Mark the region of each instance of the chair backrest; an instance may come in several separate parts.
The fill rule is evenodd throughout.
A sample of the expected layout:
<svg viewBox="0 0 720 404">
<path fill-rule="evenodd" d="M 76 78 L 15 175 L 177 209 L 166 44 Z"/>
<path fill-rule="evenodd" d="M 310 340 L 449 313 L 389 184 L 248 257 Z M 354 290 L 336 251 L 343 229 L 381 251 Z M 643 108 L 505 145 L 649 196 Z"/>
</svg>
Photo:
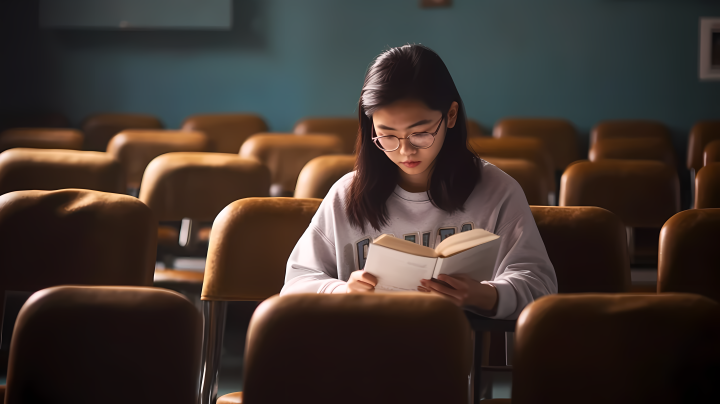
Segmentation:
<svg viewBox="0 0 720 404">
<path fill-rule="evenodd" d="M 572 123 L 564 119 L 544 118 L 508 118 L 500 121 L 496 124 L 493 130 L 493 136 L 497 138 L 508 137 L 530 137 L 540 139 L 550 154 L 554 170 L 563 170 L 571 163 L 579 159 L 578 135 Z"/>
<path fill-rule="evenodd" d="M 246 198 L 232 203 L 223 210 L 214 221 L 209 244 L 201 300 L 234 301 L 260 301 L 279 293 L 284 283 L 287 261 L 297 242 L 308 227 L 321 201 L 317 199 L 283 198 Z"/>
<path fill-rule="evenodd" d="M 84 138 L 83 134 L 78 130 L 66 128 L 14 128 L 3 131 L 0 135 L 0 152 L 13 148 L 30 148 L 79 150 L 83 147 Z"/>
<path fill-rule="evenodd" d="M 324 155 L 341 154 L 343 150 L 343 144 L 339 137 L 332 135 L 313 135 L 309 134 L 300 136 L 292 134 L 275 134 L 265 133 L 251 136 L 242 146 L 239 155 L 245 158 L 253 158 L 263 163 L 270 169 L 272 186 L 271 195 L 276 196 L 292 196 L 301 170 L 313 158 Z"/>
<path fill-rule="evenodd" d="M 720 366 L 720 350 L 717 342 L 720 338 L 720 308 L 716 302 L 701 296 L 689 294 L 592 294 L 566 295 L 560 294 L 542 298 L 530 304 L 520 315 L 516 329 L 513 363 L 512 404 L 537 403 L 651 403 L 718 402 L 718 392 L 715 386 Z"/>
<path fill-rule="evenodd" d="M 557 275 L 559 293 L 618 293 L 628 291 L 630 286 L 630 267 L 626 239 L 625 227 L 618 217 L 609 211 L 598 207 L 559 207 L 531 206 L 531 210 L 551 262 Z"/>
<path fill-rule="evenodd" d="M 546 182 L 545 186 L 552 192 L 556 191 L 555 177 L 553 163 L 550 155 L 543 145 L 542 141 L 534 138 L 508 137 L 498 138 L 484 137 L 468 139 L 468 147 L 475 153 L 482 158 L 505 158 L 522 159 L 531 161 L 538 166 Z"/>
<path fill-rule="evenodd" d="M 679 182 L 675 169 L 662 162 L 638 160 L 603 160 L 595 162 L 578 162 L 570 166 L 564 173 L 561 181 L 560 206 L 596 206 L 604 208 L 616 214 L 627 227 L 661 228 L 665 221 L 680 210 L 680 197 Z"/>
<path fill-rule="evenodd" d="M 475 120 L 471 119 L 467 119 L 467 134 L 468 138 L 483 137 L 487 136 L 481 124 Z"/>
<path fill-rule="evenodd" d="M 247 138 L 256 133 L 264 132 L 268 132 L 268 127 L 261 116 L 253 114 L 233 113 L 231 114 L 212 114 L 194 115 L 185 119 L 182 126 L 182 130 L 193 131 L 199 131 L 205 133 L 209 140 L 208 151 L 222 153 L 238 153 L 240 148 Z"/>
<path fill-rule="evenodd" d="M 232 202 L 242 198 L 268 195 L 270 180 L 270 174 L 267 168 L 257 161 L 241 158 L 234 154 L 189 152 L 166 153 L 152 160 L 145 171 L 140 190 L 139 199 L 149 206 L 160 221 L 176 221 L 185 218 L 201 221 L 212 221 L 222 209 Z"/>
<path fill-rule="evenodd" d="M 627 138 L 641 138 L 645 139 L 650 138 L 659 139 L 664 141 L 671 145 L 671 137 L 668 128 L 661 122 L 645 120 L 607 120 L 599 123 L 594 127 L 591 133 L 591 145 L 600 140 L 608 139 Z"/>
<path fill-rule="evenodd" d="M 122 131 L 129 129 L 162 129 L 163 125 L 159 119 L 152 115 L 138 114 L 105 113 L 93 115 L 87 118 L 82 125 L 82 130 L 85 135 L 85 140 L 84 149 L 94 151 L 105 151 L 111 138 Z"/>
<path fill-rule="evenodd" d="M 293 131 L 296 134 L 332 134 L 338 136 L 341 140 L 343 144 L 342 153 L 347 154 L 353 154 L 359 130 L 358 117 L 336 118 L 306 118 L 299 121 L 295 124 Z"/>
<path fill-rule="evenodd" d="M 355 155 L 330 155 L 317 157 L 309 161 L 303 168 L 298 177 L 297 184 L 295 188 L 294 197 L 299 198 L 318 198 L 323 199 L 334 184 L 346 174 L 353 171 L 355 164 Z"/>
<path fill-rule="evenodd" d="M 716 140 L 708 143 L 704 149 L 703 156 L 703 164 L 707 165 L 711 163 L 720 162 L 720 140 Z"/>
<path fill-rule="evenodd" d="M 207 150 L 208 141 L 206 136 L 201 132 L 161 130 L 126 130 L 114 136 L 110 141 L 107 148 L 107 153 L 119 161 L 123 167 L 128 188 L 135 189 L 139 188 L 145 168 L 156 157 L 163 154 L 173 152 L 203 152 Z"/>
<path fill-rule="evenodd" d="M 16 148 L 0 153 L 0 194 L 21 190 L 52 190 L 70 188 L 88 189 L 106 192 L 125 193 L 125 181 L 122 167 L 118 161 L 106 153 L 69 150 L 51 150 Z"/>
<path fill-rule="evenodd" d="M 165 402 L 195 404 L 197 399 L 202 320 L 197 309 L 182 295 L 166 289 L 138 287 L 89 287 L 65 286 L 46 289 L 35 294 L 26 302 L 18 317 L 12 341 L 7 379 L 6 403 L 11 404 L 52 402 L 63 403 L 95 403 L 99 400 L 105 403 L 154 403 Z"/>
<path fill-rule="evenodd" d="M 720 208 L 720 162 L 709 164 L 699 170 L 695 179 L 695 209 L 712 208 Z"/>
<path fill-rule="evenodd" d="M 660 161 L 672 167 L 676 167 L 676 158 L 672 145 L 665 140 L 660 138 L 605 138 L 592 144 L 589 153 L 589 160 L 593 162 L 601 160 L 614 159 L 646 160 Z"/>
<path fill-rule="evenodd" d="M 152 285 L 157 243 L 157 221 L 148 207 L 132 196 L 75 189 L 54 191 L 17 191 L 0 196 L 0 247 L 3 251 L 0 257 L 0 294 L 5 290 L 32 291 L 64 284 L 148 286 Z M 0 299 L 0 314 L 4 299 Z"/>
<path fill-rule="evenodd" d="M 244 369 L 243 403 L 276 403 L 297 401 L 319 403 L 467 403 L 468 381 L 472 355 L 469 326 L 462 311 L 445 299 L 417 293 L 409 294 L 288 295 L 267 300 L 256 310 L 249 327 Z M 343 355 L 353 340 L 370 349 L 369 355 L 384 359 L 381 366 L 374 360 L 352 360 Z M 324 352 L 338 352 L 340 357 L 330 366 L 317 360 L 317 351 L 307 347 L 322 341 Z M 359 380 L 367 380 L 367 387 L 348 390 L 348 386 Z M 428 349 L 434 351 L 432 355 L 417 354 Z"/>
<path fill-rule="evenodd" d="M 680 212 L 668 220 L 663 227 L 660 236 L 660 247 L 658 273 L 658 292 L 683 292 L 700 294 L 720 302 L 720 252 L 718 252 L 718 235 L 720 235 L 720 208 L 714 209 L 693 209 Z"/>
<path fill-rule="evenodd" d="M 527 160 L 515 158 L 496 158 L 486 157 L 485 160 L 499 168 L 509 175 L 519 183 L 525 194 L 527 200 L 530 205 L 548 205 L 548 195 L 550 191 L 547 181 L 542 172 L 534 162 Z"/>
<path fill-rule="evenodd" d="M 720 140 L 720 120 L 715 121 L 705 121 L 697 122 L 693 127 L 690 133 L 688 144 L 688 148 L 687 167 L 696 171 L 703 167 L 703 152 L 707 144 L 716 140 Z"/>
</svg>

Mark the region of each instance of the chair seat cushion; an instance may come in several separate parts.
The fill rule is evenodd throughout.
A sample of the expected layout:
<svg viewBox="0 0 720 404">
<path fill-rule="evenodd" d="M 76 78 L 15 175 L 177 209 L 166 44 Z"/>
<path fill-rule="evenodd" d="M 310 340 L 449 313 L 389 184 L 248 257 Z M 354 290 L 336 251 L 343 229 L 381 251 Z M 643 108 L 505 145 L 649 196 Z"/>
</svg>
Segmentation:
<svg viewBox="0 0 720 404">
<path fill-rule="evenodd" d="M 236 393 L 231 393 L 220 397 L 217 399 L 216 404 L 242 404 L 243 400 L 242 399 L 242 392 L 234 392 Z"/>
</svg>

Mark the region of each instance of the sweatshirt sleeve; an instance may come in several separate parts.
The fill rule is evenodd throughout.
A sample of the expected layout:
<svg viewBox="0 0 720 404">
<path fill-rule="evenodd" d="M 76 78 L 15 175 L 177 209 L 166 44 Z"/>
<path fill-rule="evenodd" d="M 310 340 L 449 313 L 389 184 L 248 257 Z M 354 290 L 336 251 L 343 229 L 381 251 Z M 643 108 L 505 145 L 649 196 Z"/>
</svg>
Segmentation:
<svg viewBox="0 0 720 404">
<path fill-rule="evenodd" d="M 302 236 L 291 253 L 287 264 L 285 282 L 280 294 L 282 295 L 294 293 L 332 293 L 335 288 L 346 283 L 338 279 L 335 248 L 331 241 L 321 231 L 316 225 L 311 224 Z"/>
</svg>

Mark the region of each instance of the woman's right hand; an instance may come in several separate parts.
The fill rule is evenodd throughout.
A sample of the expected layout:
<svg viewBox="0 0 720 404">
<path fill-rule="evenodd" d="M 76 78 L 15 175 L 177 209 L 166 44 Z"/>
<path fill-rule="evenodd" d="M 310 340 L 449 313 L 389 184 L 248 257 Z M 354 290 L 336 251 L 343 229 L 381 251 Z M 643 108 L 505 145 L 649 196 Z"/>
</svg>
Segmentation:
<svg viewBox="0 0 720 404">
<path fill-rule="evenodd" d="M 353 272 L 347 282 L 346 293 L 373 292 L 378 281 L 376 277 L 368 273 L 363 270 L 359 270 Z"/>
</svg>

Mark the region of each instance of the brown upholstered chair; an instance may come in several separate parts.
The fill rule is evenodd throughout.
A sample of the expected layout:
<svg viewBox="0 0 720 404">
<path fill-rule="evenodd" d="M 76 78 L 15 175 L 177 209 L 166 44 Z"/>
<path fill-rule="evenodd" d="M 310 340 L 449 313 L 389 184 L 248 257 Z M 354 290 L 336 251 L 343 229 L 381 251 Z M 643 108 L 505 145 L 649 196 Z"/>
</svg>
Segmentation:
<svg viewBox="0 0 720 404">
<path fill-rule="evenodd" d="M 643 262 L 654 263 L 657 258 L 657 240 L 658 232 L 667 219 L 680 210 L 680 198 L 679 183 L 675 169 L 661 162 L 638 160 L 602 160 L 595 162 L 578 162 L 570 166 L 563 175 L 561 183 L 560 206 L 596 206 L 604 208 L 616 214 L 628 229 L 628 246 L 630 253 L 631 262 Z M 635 228 L 652 229 L 647 237 L 634 237 Z M 640 230 L 644 235 L 646 230 Z"/>
<path fill-rule="evenodd" d="M 468 383 L 472 354 L 469 327 L 462 310 L 443 298 L 417 293 L 399 294 L 368 294 L 332 295 L 302 294 L 271 298 L 260 305 L 250 323 L 243 375 L 243 392 L 219 399 L 218 404 L 234 403 L 240 393 L 243 403 L 279 403 L 288 402 L 339 403 L 468 403 Z M 373 360 L 337 360 L 330 366 L 317 359 L 317 351 L 306 348 L 322 340 L 322 349 L 327 352 L 345 352 L 348 338 L 372 348 L 372 357 L 385 358 L 381 367 Z M 429 345 L 439 355 L 422 355 Z M 365 388 L 355 388 L 358 380 L 369 380 Z"/>
<path fill-rule="evenodd" d="M 720 140 L 716 140 L 707 144 L 704 150 L 703 155 L 703 162 L 705 166 L 711 163 L 720 162 Z"/>
<path fill-rule="evenodd" d="M 545 180 L 543 187 L 549 188 L 549 193 L 545 200 L 551 205 L 554 205 L 556 190 L 556 185 L 553 164 L 550 156 L 540 140 L 531 138 L 508 137 L 498 138 L 482 137 L 468 139 L 468 145 L 471 150 L 482 158 L 504 158 L 523 159 L 533 162 L 539 169 Z"/>
<path fill-rule="evenodd" d="M 548 200 L 549 189 L 546 178 L 534 162 L 527 160 L 515 158 L 494 158 L 486 157 L 485 160 L 499 168 L 518 182 L 523 190 L 529 204 L 534 205 L 548 205 Z"/>
<path fill-rule="evenodd" d="M 26 303 L 18 316 L 11 348 L 5 403 L 14 404 L 51 402 L 62 403 L 157 403 L 161 402 L 195 404 L 197 399 L 198 374 L 201 339 L 201 318 L 195 307 L 186 299 L 177 293 L 163 289 L 142 287 L 74 286 L 63 286 L 43 290 L 34 294 Z"/>
<path fill-rule="evenodd" d="M 83 134 L 79 130 L 64 128 L 15 128 L 3 131 L 0 135 L 0 152 L 13 148 L 31 148 L 54 149 L 63 149 L 78 150 L 82 149 L 84 138 Z"/>
<path fill-rule="evenodd" d="M 84 149 L 92 151 L 105 151 L 111 138 L 122 131 L 129 129 L 163 129 L 163 125 L 159 119 L 151 115 L 138 114 L 105 113 L 93 115 L 87 118 L 82 125 L 82 130 L 85 135 L 85 140 Z"/>
<path fill-rule="evenodd" d="M 338 136 L 341 140 L 343 144 L 342 153 L 347 154 L 353 154 L 359 130 L 358 121 L 356 117 L 349 117 L 347 118 L 306 118 L 297 122 L 293 130 L 294 134 L 332 134 Z"/>
<path fill-rule="evenodd" d="M 591 133 L 591 146 L 599 140 L 625 138 L 647 139 L 653 138 L 665 141 L 668 145 L 672 144 L 669 131 L 663 123 L 655 121 L 641 120 L 607 120 L 599 123 L 594 127 Z"/>
<path fill-rule="evenodd" d="M 558 171 L 563 170 L 571 163 L 579 159 L 578 135 L 572 123 L 564 119 L 544 118 L 510 118 L 499 121 L 495 126 L 493 132 L 493 136 L 497 138 L 510 137 L 527 137 L 536 138 L 542 141 L 548 152 L 550 153 L 553 169 Z"/>
<path fill-rule="evenodd" d="M 156 157 L 163 154 L 173 152 L 201 152 L 206 151 L 208 143 L 207 137 L 203 133 L 199 132 L 160 130 L 126 130 L 114 136 L 110 141 L 107 148 L 107 153 L 119 161 L 123 166 L 128 189 L 133 191 L 133 195 L 139 189 L 143 174 L 148 164 Z"/>
<path fill-rule="evenodd" d="M 209 230 L 203 228 L 203 223 L 211 222 L 229 203 L 243 198 L 268 195 L 270 176 L 268 169 L 257 161 L 240 158 L 236 154 L 185 152 L 177 152 L 164 154 L 152 160 L 145 171 L 140 191 L 139 199 L 149 206 L 160 221 L 184 221 L 180 233 L 162 225 L 158 230 L 159 243 L 175 255 L 193 251 L 194 248 L 209 241 Z M 183 286 L 194 288 L 199 288 L 203 278 L 202 272 L 167 270 L 156 270 L 155 279 L 156 284 L 173 288 Z"/>
<path fill-rule="evenodd" d="M 720 302 L 720 259 L 718 259 L 718 236 L 720 232 L 720 209 L 693 209 L 680 212 L 666 222 L 661 232 L 657 292 L 680 292 L 700 294 Z"/>
<path fill-rule="evenodd" d="M 89 189 L 106 192 L 125 193 L 125 180 L 120 163 L 105 153 L 68 150 L 51 150 L 16 148 L 0 153 L 0 194 L 20 190 L 51 190 L 69 188 Z"/>
<path fill-rule="evenodd" d="M 316 198 L 323 199 L 334 184 L 346 174 L 354 171 L 355 161 L 355 155 L 330 155 L 317 157 L 309 161 L 303 168 L 299 175 L 296 187 L 295 186 L 294 197 L 299 198 Z"/>
<path fill-rule="evenodd" d="M 231 203 L 218 215 L 213 224 L 201 297 L 205 320 L 203 382 L 201 393 L 201 403 L 215 402 L 217 377 L 227 301 L 261 301 L 279 293 L 284 283 L 287 261 L 298 240 L 308 227 L 321 201 L 317 199 L 283 198 L 247 198 Z"/>
<path fill-rule="evenodd" d="M 720 208 L 720 162 L 709 164 L 699 170 L 695 179 L 695 190 L 694 207 L 697 209 L 712 208 Z"/>
<path fill-rule="evenodd" d="M 659 138 L 607 138 L 595 142 L 591 147 L 589 153 L 589 160 L 593 162 L 601 160 L 614 159 L 645 160 L 651 160 L 663 162 L 674 168 L 676 167 L 676 160 L 674 151 L 671 144 L 667 140 Z"/>
<path fill-rule="evenodd" d="M 264 132 L 268 132 L 268 127 L 263 118 L 254 114 L 230 113 L 228 114 L 212 114 L 194 115 L 185 119 L 182 126 L 182 130 L 191 131 L 199 131 L 205 133 L 209 140 L 208 151 L 223 153 L 238 153 L 240 148 L 247 138 L 256 133 Z"/>
<path fill-rule="evenodd" d="M 271 186 L 270 195 L 275 196 L 292 196 L 301 170 L 313 158 L 324 155 L 341 154 L 343 150 L 343 144 L 340 138 L 334 135 L 313 135 L 309 134 L 301 136 L 290 134 L 279 134 L 264 133 L 251 136 L 243 145 L 239 152 L 240 157 L 256 159 L 269 167 L 271 174 Z"/>
<path fill-rule="evenodd" d="M 523 311 L 518 320 L 515 342 L 512 396 L 512 404 L 539 403 L 650 403 L 717 402 L 719 398 L 715 386 L 720 364 L 720 353 L 717 342 L 720 338 L 720 308 L 716 302 L 701 296 L 689 294 L 636 295 L 628 294 L 592 294 L 564 295 L 560 294 L 542 298 L 532 303 Z"/>
<path fill-rule="evenodd" d="M 697 122 L 693 127 L 690 133 L 688 147 L 687 167 L 692 171 L 693 176 L 704 166 L 703 153 L 706 146 L 713 141 L 720 140 L 720 120 L 716 121 L 705 121 Z"/>
<path fill-rule="evenodd" d="M 468 138 L 484 137 L 487 136 L 485 131 L 480 123 L 472 119 L 467 119 L 467 134 Z"/>
</svg>

